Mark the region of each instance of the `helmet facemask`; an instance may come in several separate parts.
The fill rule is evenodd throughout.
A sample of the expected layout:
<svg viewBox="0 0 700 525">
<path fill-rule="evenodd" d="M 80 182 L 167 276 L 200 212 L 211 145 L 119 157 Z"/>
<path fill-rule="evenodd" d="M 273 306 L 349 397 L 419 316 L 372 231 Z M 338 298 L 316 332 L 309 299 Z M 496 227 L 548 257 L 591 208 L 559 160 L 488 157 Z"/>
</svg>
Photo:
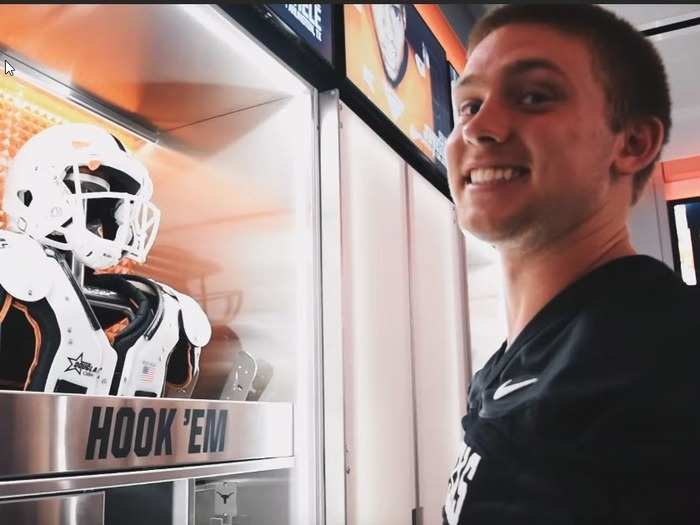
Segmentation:
<svg viewBox="0 0 700 525">
<path fill-rule="evenodd" d="M 75 164 L 67 168 L 64 183 L 69 193 L 70 218 L 45 239 L 45 244 L 63 250 L 70 250 L 80 262 L 94 269 L 102 269 L 115 265 L 125 256 L 142 264 L 154 242 L 159 224 L 160 212 L 146 197 L 152 193 L 149 178 L 145 181 L 150 187 L 142 187 L 128 176 L 116 169 L 93 163 L 92 167 Z"/>
</svg>

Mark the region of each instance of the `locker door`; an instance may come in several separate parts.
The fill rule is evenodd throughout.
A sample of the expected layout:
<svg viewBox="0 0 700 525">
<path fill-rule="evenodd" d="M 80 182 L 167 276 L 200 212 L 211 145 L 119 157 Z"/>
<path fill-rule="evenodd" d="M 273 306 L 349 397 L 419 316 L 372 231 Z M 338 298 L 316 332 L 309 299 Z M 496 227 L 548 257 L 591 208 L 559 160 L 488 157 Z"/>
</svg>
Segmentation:
<svg viewBox="0 0 700 525">
<path fill-rule="evenodd" d="M 416 411 L 417 460 L 418 466 L 418 499 L 425 525 L 441 523 L 441 511 L 446 492 L 447 481 L 456 460 L 463 437 L 460 418 L 466 413 L 466 384 L 468 376 L 467 317 L 463 238 L 458 228 L 453 204 L 419 174 L 408 167 L 411 232 L 411 298 Z"/>
<path fill-rule="evenodd" d="M 380 524 L 385 525 L 405 525 L 410 522 L 415 502 L 414 436 L 410 345 L 411 347 L 408 266 L 408 226 L 407 221 L 405 163 L 375 133 L 346 107 L 340 113 L 340 165 L 343 325 L 345 441 L 347 447 L 346 508 L 348 525 Z"/>
</svg>

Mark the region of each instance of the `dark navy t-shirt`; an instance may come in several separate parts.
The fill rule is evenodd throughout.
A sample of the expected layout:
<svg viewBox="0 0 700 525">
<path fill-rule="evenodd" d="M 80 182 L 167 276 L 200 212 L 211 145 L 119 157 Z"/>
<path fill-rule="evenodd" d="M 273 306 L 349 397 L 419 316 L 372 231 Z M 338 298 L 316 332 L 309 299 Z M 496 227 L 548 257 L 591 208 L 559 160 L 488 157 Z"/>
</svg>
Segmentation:
<svg viewBox="0 0 700 525">
<path fill-rule="evenodd" d="M 651 257 L 636 255 L 614 260 L 585 275 L 557 295 L 528 324 L 506 352 L 505 343 L 475 376 L 469 388 L 468 412 L 462 421 L 466 441 L 449 482 L 443 514 L 444 525 L 498 524 L 661 524 L 700 523 L 700 296 L 667 267 Z"/>
</svg>

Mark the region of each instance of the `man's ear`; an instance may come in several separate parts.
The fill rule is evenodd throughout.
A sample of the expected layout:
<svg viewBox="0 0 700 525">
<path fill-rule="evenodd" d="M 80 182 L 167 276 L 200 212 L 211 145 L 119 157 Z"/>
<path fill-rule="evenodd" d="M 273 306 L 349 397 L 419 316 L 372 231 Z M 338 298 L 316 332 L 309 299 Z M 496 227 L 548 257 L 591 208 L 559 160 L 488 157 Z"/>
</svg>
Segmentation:
<svg viewBox="0 0 700 525">
<path fill-rule="evenodd" d="M 638 118 L 627 124 L 621 133 L 619 148 L 615 156 L 611 167 L 613 172 L 618 175 L 632 175 L 652 163 L 657 156 L 664 142 L 665 134 L 663 123 L 655 116 L 646 116 Z"/>
</svg>

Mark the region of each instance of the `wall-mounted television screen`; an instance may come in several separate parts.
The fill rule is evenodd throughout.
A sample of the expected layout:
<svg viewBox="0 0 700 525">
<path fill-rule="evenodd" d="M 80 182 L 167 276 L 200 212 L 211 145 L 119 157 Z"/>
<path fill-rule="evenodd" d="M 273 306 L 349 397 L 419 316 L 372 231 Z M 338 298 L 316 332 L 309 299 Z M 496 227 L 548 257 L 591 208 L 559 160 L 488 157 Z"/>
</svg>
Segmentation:
<svg viewBox="0 0 700 525">
<path fill-rule="evenodd" d="M 679 273 L 686 284 L 691 285 L 696 285 L 700 274 L 700 196 L 688 199 L 681 199 L 668 202 L 669 218 L 669 223 L 671 231 L 671 239 L 675 270 Z"/>
<path fill-rule="evenodd" d="M 414 6 L 410 4 L 345 4 L 344 12 L 346 74 L 349 79 L 424 153 L 444 171 L 445 162 L 444 153 L 446 139 L 451 129 L 451 108 L 449 75 L 445 52 Z"/>
<path fill-rule="evenodd" d="M 297 35 L 314 49 L 329 62 L 333 63 L 332 30 L 332 4 L 266 4 L 269 8 L 293 30 Z"/>
</svg>

